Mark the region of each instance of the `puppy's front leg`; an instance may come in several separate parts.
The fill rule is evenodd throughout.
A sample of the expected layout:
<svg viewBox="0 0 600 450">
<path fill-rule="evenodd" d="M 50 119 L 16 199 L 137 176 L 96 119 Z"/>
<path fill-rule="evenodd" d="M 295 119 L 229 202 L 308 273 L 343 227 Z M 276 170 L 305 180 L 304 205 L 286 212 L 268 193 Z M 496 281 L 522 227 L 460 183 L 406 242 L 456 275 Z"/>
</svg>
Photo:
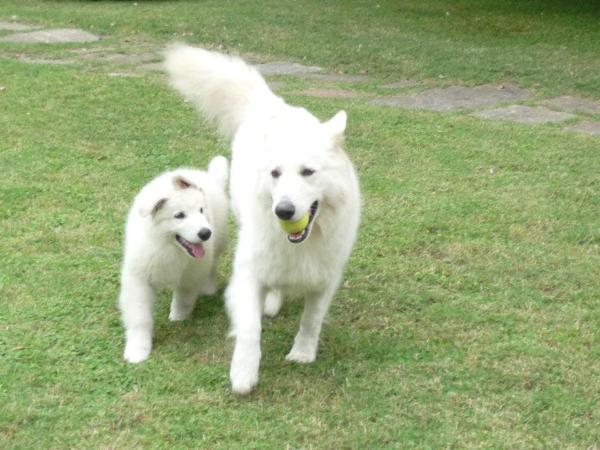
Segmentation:
<svg viewBox="0 0 600 450">
<path fill-rule="evenodd" d="M 230 378 L 232 386 L 232 390 L 235 394 L 242 395 L 249 394 L 258 382 L 258 373 L 261 355 L 260 343 L 261 327 L 261 312 L 262 298 L 265 294 L 265 289 L 261 287 L 252 273 L 248 270 L 234 268 L 234 273 L 226 292 L 226 302 L 231 324 L 231 335 L 235 337 L 235 344 L 230 371 Z"/>
<path fill-rule="evenodd" d="M 125 335 L 126 343 L 123 358 L 130 363 L 136 363 L 141 362 L 147 359 L 151 351 L 152 346 L 153 320 L 154 291 L 145 281 L 130 275 L 122 276 L 122 282 L 119 303 L 122 315 L 122 320 L 125 330 Z"/>
</svg>

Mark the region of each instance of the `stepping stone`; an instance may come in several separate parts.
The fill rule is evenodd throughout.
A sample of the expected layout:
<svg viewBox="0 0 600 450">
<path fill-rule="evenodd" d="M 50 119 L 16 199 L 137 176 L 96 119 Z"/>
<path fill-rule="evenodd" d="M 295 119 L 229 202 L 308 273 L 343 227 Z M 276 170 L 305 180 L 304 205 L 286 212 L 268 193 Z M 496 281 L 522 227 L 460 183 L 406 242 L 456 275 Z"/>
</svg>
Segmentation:
<svg viewBox="0 0 600 450">
<path fill-rule="evenodd" d="M 544 105 L 557 110 L 575 113 L 576 112 L 583 112 L 593 114 L 600 113 L 600 103 L 591 100 L 578 97 L 568 96 L 562 96 L 550 99 L 543 102 Z"/>
<path fill-rule="evenodd" d="M 332 88 L 308 88 L 300 93 L 300 95 L 327 98 L 350 98 L 357 97 L 361 96 L 361 93 L 355 91 L 349 90 L 340 89 Z"/>
<path fill-rule="evenodd" d="M 137 78 L 139 77 L 139 75 L 125 72 L 111 72 L 107 74 L 109 75 L 107 76 L 119 78 L 121 77 L 126 78 L 130 77 Z"/>
<path fill-rule="evenodd" d="M 381 87 L 388 89 L 392 89 L 401 88 L 418 84 L 418 82 L 413 80 L 407 79 L 403 79 L 395 82 L 384 85 Z"/>
<path fill-rule="evenodd" d="M 407 95 L 398 95 L 373 99 L 370 103 L 399 107 L 422 109 L 433 111 L 452 111 L 463 108 L 474 108 L 519 100 L 527 98 L 531 96 L 530 92 L 515 86 L 509 85 L 496 86 L 492 85 L 483 85 L 474 87 L 454 86 L 446 88 L 437 88 L 431 89 L 418 93 Z"/>
<path fill-rule="evenodd" d="M 55 59 L 31 58 L 27 56 L 22 55 L 17 58 L 17 60 L 26 64 L 35 64 L 58 65 L 68 65 L 74 63 L 71 60 Z"/>
<path fill-rule="evenodd" d="M 521 123 L 536 124 L 561 122 L 577 117 L 573 114 L 554 111 L 544 107 L 532 107 L 520 105 L 512 105 L 508 107 L 485 111 L 476 113 L 476 116 L 487 119 L 503 120 Z"/>
<path fill-rule="evenodd" d="M 293 75 L 320 72 L 322 68 L 314 66 L 306 66 L 301 64 L 281 61 L 259 64 L 255 66 L 263 76 L 276 75 Z"/>
<path fill-rule="evenodd" d="M 88 42 L 100 40 L 99 36 L 89 33 L 79 29 L 54 29 L 52 30 L 45 30 L 22 33 L 16 33 L 0 38 L 0 42 L 27 43 L 57 43 L 80 42 Z"/>
<path fill-rule="evenodd" d="M 117 53 L 113 54 L 110 54 L 99 57 L 98 59 L 108 62 L 119 64 L 137 64 L 144 63 L 157 62 L 160 58 L 157 54 L 151 53 L 128 54 L 122 53 Z"/>
<path fill-rule="evenodd" d="M 33 30 L 39 28 L 39 27 L 32 26 L 15 22 L 0 21 L 0 30 L 7 31 L 26 31 Z"/>
<path fill-rule="evenodd" d="M 583 122 L 566 128 L 566 130 L 581 133 L 583 133 L 594 136 L 600 136 L 600 122 L 596 121 L 590 121 L 586 122 Z"/>
<path fill-rule="evenodd" d="M 313 80 L 323 81 L 328 82 L 359 82 L 366 81 L 368 78 L 362 75 L 342 74 L 320 73 L 309 73 L 305 74 L 302 74 L 302 78 Z"/>
</svg>

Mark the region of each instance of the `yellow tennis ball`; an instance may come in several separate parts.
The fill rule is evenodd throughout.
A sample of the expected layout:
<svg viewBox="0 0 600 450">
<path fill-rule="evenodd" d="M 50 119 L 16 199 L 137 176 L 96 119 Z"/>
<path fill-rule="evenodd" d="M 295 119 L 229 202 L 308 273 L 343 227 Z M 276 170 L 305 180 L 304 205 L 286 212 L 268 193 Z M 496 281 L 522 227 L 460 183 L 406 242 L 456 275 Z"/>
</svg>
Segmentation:
<svg viewBox="0 0 600 450">
<path fill-rule="evenodd" d="M 282 228 L 288 233 L 297 233 L 302 231 L 308 226 L 309 220 L 309 215 L 307 212 L 302 218 L 297 221 L 285 220 L 280 220 L 279 222 Z"/>
</svg>

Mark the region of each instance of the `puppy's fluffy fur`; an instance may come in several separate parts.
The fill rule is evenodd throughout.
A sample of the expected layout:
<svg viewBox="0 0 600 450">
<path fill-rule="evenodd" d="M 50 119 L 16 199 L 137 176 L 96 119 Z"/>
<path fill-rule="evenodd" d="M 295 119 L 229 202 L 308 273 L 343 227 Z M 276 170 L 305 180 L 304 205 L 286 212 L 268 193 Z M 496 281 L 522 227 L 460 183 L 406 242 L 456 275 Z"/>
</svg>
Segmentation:
<svg viewBox="0 0 600 450">
<path fill-rule="evenodd" d="M 224 157 L 218 156 L 211 161 L 207 171 L 182 168 L 162 174 L 144 186 L 136 197 L 128 215 L 125 237 L 125 249 L 121 277 L 121 289 L 119 301 L 126 338 L 124 359 L 134 364 L 148 358 L 152 347 L 153 305 L 156 289 L 166 288 L 174 290 L 169 317 L 172 321 L 185 319 L 192 311 L 197 297 L 201 294 L 212 295 L 216 289 L 216 269 L 217 259 L 224 249 L 227 239 L 228 198 L 225 191 L 228 175 L 228 164 Z"/>
</svg>

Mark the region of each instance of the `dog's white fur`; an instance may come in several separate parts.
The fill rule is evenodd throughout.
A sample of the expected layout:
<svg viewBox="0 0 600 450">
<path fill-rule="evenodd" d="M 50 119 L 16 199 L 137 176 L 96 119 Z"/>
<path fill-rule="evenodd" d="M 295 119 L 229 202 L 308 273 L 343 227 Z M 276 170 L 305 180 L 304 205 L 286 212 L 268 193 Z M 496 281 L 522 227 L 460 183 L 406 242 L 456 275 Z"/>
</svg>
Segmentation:
<svg viewBox="0 0 600 450">
<path fill-rule="evenodd" d="M 212 295 L 216 290 L 216 269 L 217 259 L 224 249 L 227 241 L 228 198 L 225 192 L 228 175 L 228 162 L 223 156 L 217 156 L 211 160 L 207 171 L 183 168 L 161 174 L 144 186 L 136 197 L 129 212 L 126 225 L 124 258 L 121 275 L 121 289 L 119 299 L 126 339 L 124 359 L 134 364 L 148 358 L 152 347 L 153 321 L 153 306 L 156 289 L 167 288 L 173 290 L 169 319 L 174 321 L 188 318 L 199 294 Z M 176 239 L 177 235 L 199 248 L 197 257 L 192 257 Z M 206 241 L 207 229 L 212 233 Z"/>
<path fill-rule="evenodd" d="M 249 393 L 257 383 L 260 357 L 261 314 L 276 316 L 283 297 L 304 297 L 305 305 L 298 334 L 286 359 L 303 363 L 314 361 L 323 320 L 342 277 L 342 272 L 355 240 L 359 221 L 360 199 L 358 182 L 352 165 L 342 148 L 346 119 L 346 112 L 340 111 L 329 121 L 322 123 L 305 109 L 287 105 L 282 99 L 274 95 L 258 72 L 238 58 L 183 45 L 176 45 L 167 51 L 165 64 L 173 86 L 206 117 L 214 121 L 224 136 L 232 141 L 232 156 L 230 189 L 232 204 L 239 226 L 239 234 L 232 276 L 226 291 L 226 302 L 231 324 L 231 333 L 236 339 L 230 372 L 233 392 L 239 394 Z M 292 220 L 298 220 L 306 214 L 314 202 L 318 200 L 318 208 L 307 239 L 300 244 L 291 243 L 279 224 L 274 210 L 282 201 L 293 204 L 295 210 Z"/>
</svg>

